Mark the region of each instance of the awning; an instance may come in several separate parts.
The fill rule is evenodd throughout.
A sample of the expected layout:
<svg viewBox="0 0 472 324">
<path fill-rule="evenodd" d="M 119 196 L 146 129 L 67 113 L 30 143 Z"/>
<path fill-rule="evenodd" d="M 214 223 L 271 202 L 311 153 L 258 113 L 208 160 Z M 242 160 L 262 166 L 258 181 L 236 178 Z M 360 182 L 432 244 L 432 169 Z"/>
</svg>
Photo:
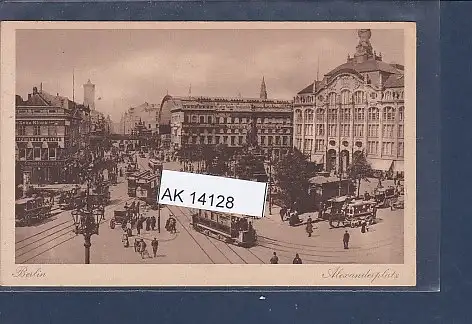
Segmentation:
<svg viewBox="0 0 472 324">
<path fill-rule="evenodd" d="M 324 154 L 315 154 L 313 157 L 313 162 L 317 163 L 318 164 L 323 164 L 324 162 Z"/>
<path fill-rule="evenodd" d="M 399 172 L 404 172 L 404 161 L 395 161 L 394 164 L 394 171 Z"/>
<path fill-rule="evenodd" d="M 369 161 L 373 170 L 384 171 L 388 171 L 391 169 L 393 162 L 393 160 L 381 159 L 368 159 L 368 163 Z"/>
</svg>

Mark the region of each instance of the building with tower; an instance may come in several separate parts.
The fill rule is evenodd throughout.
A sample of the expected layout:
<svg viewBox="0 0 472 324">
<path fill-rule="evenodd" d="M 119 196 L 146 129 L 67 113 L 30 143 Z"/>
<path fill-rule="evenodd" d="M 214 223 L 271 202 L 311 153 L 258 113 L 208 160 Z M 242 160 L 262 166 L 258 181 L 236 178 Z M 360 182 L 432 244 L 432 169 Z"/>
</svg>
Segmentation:
<svg viewBox="0 0 472 324">
<path fill-rule="evenodd" d="M 88 79 L 87 83 L 83 85 L 84 91 L 84 98 L 83 102 L 84 106 L 89 107 L 91 111 L 92 110 L 95 110 L 95 84 L 91 84 L 93 83 Z"/>
<path fill-rule="evenodd" d="M 384 62 L 381 53 L 375 52 L 370 41 L 371 29 L 360 29 L 358 33 L 359 41 L 354 56 L 348 55 L 346 62 L 328 72 L 321 80 L 317 80 L 300 91 L 294 98 L 294 146 L 310 156 L 311 160 L 323 165 L 327 171 L 345 172 L 355 156 L 363 152 L 374 170 L 390 173 L 403 172 L 404 150 L 404 66 L 397 64 Z"/>
<path fill-rule="evenodd" d="M 254 135 L 249 138 L 254 138 L 258 145 L 263 149 L 265 154 L 270 153 L 278 157 L 292 147 L 292 106 L 290 101 L 267 99 L 266 82 L 263 78 L 260 91 L 260 98 L 183 96 L 172 96 L 168 95 L 164 97 L 161 106 L 161 115 L 166 115 L 170 112 L 171 145 L 174 150 L 187 146 L 225 144 L 229 147 L 240 147 L 247 144 L 248 133 Z"/>
</svg>

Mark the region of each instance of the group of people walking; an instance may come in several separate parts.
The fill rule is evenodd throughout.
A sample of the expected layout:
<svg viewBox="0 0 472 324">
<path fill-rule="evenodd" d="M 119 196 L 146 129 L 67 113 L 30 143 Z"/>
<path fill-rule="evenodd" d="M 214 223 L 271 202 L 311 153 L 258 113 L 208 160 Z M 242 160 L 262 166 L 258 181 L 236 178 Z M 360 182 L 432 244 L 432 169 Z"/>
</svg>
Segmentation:
<svg viewBox="0 0 472 324">
<path fill-rule="evenodd" d="M 276 253 L 277 252 L 273 252 L 273 255 L 270 260 L 270 264 L 277 264 L 279 263 L 279 259 Z M 301 264 L 303 263 L 297 252 L 294 258 L 292 263 L 295 264 Z"/>
<path fill-rule="evenodd" d="M 139 253 L 142 259 L 151 257 L 148 252 L 147 249 L 147 244 L 143 238 L 136 238 L 134 242 L 134 252 Z M 157 258 L 157 254 L 159 243 L 156 237 L 151 241 L 151 245 L 154 259 L 156 256 Z"/>
</svg>

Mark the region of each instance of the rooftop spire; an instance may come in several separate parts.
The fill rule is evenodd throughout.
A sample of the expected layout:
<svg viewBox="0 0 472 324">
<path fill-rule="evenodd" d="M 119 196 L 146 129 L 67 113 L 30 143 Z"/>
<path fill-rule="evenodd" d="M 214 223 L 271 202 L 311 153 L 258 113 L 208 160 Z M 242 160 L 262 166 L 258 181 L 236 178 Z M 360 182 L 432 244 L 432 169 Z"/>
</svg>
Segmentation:
<svg viewBox="0 0 472 324">
<path fill-rule="evenodd" d="M 265 79 L 263 75 L 262 84 L 261 82 L 260 97 L 262 99 L 267 99 L 267 92 L 266 88 Z"/>
</svg>

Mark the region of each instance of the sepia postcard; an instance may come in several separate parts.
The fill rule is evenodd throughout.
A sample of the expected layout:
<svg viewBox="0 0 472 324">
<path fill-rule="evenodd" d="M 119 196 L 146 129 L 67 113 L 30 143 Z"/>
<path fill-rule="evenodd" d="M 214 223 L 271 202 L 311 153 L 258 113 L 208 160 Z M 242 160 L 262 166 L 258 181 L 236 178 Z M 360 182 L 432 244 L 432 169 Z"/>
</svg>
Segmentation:
<svg viewBox="0 0 472 324">
<path fill-rule="evenodd" d="M 0 284 L 9 286 L 208 287 L 357 287 L 416 286 L 416 23 L 273 22 L 1 22 L 1 181 Z"/>
</svg>

